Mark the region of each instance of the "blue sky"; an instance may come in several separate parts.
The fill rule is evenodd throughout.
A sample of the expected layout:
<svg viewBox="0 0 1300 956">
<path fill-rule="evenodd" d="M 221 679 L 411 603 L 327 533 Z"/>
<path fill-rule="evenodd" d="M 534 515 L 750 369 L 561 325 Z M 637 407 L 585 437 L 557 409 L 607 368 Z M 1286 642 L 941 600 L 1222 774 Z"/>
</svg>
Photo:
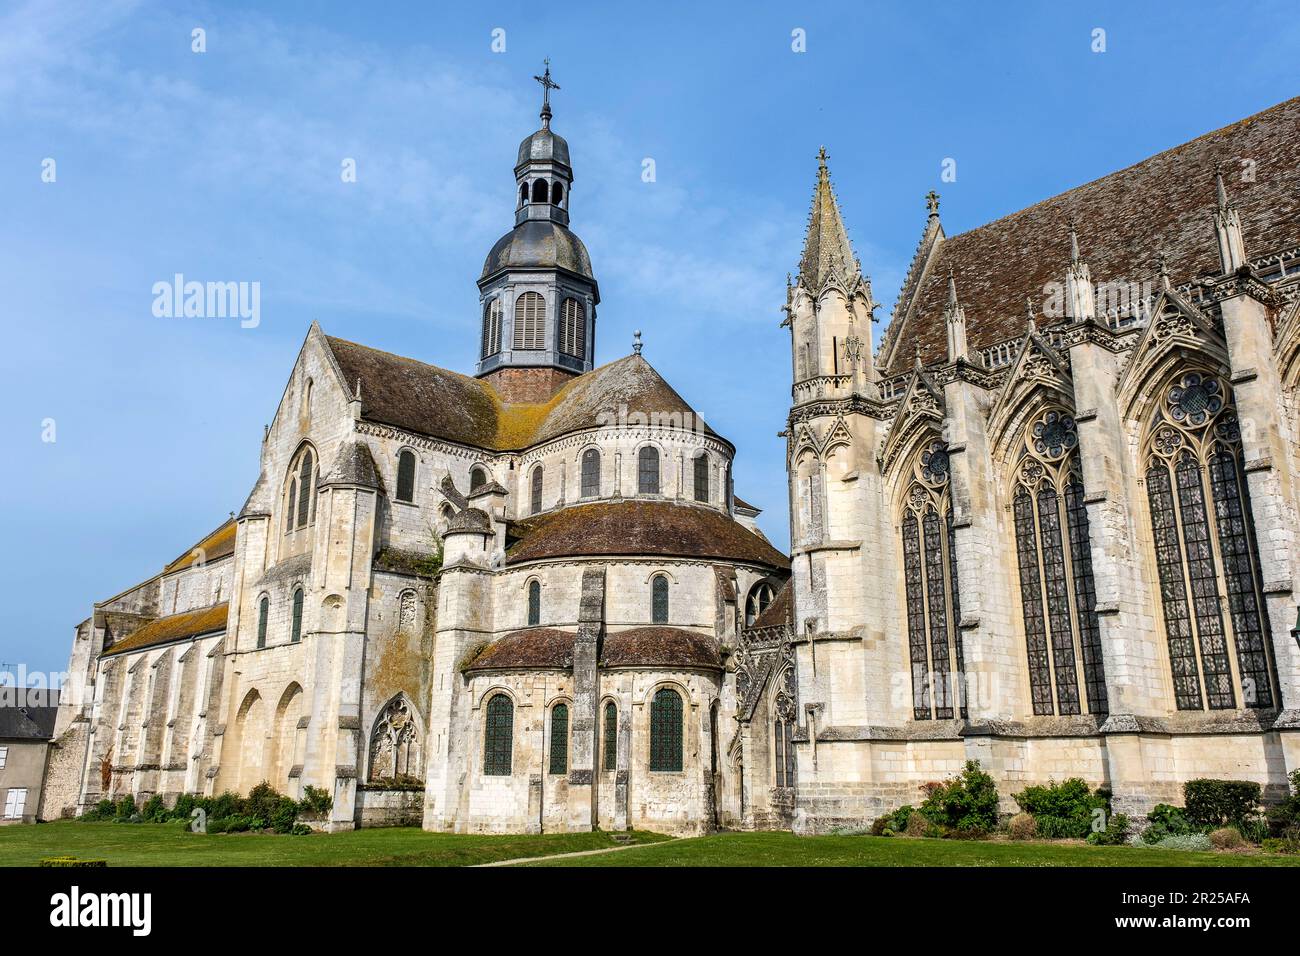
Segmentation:
<svg viewBox="0 0 1300 956">
<path fill-rule="evenodd" d="M 737 493 L 766 509 L 762 527 L 782 547 L 788 539 L 781 439 L 789 397 L 788 333 L 778 328 L 785 275 L 796 268 L 820 144 L 825 144 L 850 235 L 887 315 L 924 224 L 924 193 L 938 189 L 949 235 L 978 225 L 1295 95 L 1300 29 L 1290 4 L 1177 3 L 1175 16 L 1153 4 L 765 3 L 708 4 L 160 3 L 100 1 L 0 4 L 0 285 L 4 327 L 0 419 L 7 456 L 0 572 L 8 599 L 0 636 L 0 663 L 61 671 L 74 627 L 97 601 L 151 575 L 240 506 L 257 475 L 259 441 L 311 320 L 331 333 L 468 373 L 477 355 L 477 276 L 490 244 L 512 225 L 514 149 L 537 126 L 538 86 L 530 79 L 549 55 L 557 82 L 554 127 L 570 140 L 575 171 L 573 227 L 587 244 L 602 291 L 596 359 L 604 363 L 629 352 L 634 328 L 644 330 L 646 356 L 738 451 Z M 231 319 L 155 318 L 151 287 L 179 272 L 193 279 L 261 282 L 261 325 L 247 330 Z M 357 183 L 340 181 L 343 158 L 357 160 Z M 957 182 L 939 182 L 944 158 L 957 160 Z M 193 28 L 206 29 L 207 52 L 191 52 Z M 641 182 L 644 158 L 655 159 L 657 182 Z M 1092 53 L 1093 29 L 1105 29 L 1106 52 Z M 792 30 L 806 31 L 806 53 L 792 51 Z M 56 181 L 41 182 L 44 159 L 55 159 Z M 506 52 L 491 50 L 495 28 L 505 30 Z M 54 419 L 56 441 L 42 441 L 44 420 Z"/>
</svg>

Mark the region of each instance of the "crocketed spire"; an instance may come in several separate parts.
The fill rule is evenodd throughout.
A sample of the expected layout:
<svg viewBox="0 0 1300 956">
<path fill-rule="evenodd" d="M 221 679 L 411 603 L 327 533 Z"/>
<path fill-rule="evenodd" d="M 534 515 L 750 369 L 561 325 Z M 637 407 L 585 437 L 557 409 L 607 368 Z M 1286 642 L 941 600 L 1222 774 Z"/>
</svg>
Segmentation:
<svg viewBox="0 0 1300 956">
<path fill-rule="evenodd" d="M 814 293 L 820 293 L 834 277 L 847 284 L 860 273 L 859 265 L 850 245 L 830 180 L 825 148 L 821 147 L 818 156 L 819 166 L 806 237 L 800 264 L 799 283 Z"/>
</svg>

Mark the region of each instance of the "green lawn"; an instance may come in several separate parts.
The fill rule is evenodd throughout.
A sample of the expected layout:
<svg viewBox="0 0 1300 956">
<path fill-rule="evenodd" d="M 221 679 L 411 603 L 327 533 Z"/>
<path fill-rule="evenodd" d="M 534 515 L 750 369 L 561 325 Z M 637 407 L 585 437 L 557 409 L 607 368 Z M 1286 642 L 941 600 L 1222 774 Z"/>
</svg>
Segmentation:
<svg viewBox="0 0 1300 956">
<path fill-rule="evenodd" d="M 412 828 L 372 829 L 327 835 L 285 836 L 244 834 L 198 835 L 183 831 L 180 824 L 126 824 L 66 821 L 32 826 L 0 827 L 0 866 L 32 866 L 43 857 L 62 855 L 108 860 L 110 866 L 334 866 L 459 866 L 620 846 L 609 833 L 489 836 L 431 833 Z M 1122 847 L 1093 847 L 1078 843 L 1018 843 L 1002 841 L 963 841 L 855 836 L 796 837 L 786 832 L 734 833 L 671 841 L 656 833 L 632 832 L 634 848 L 611 853 L 542 861 L 532 865 L 651 867 L 686 866 L 1298 866 L 1300 857 L 1257 853 L 1203 853 Z"/>
<path fill-rule="evenodd" d="M 1214 853 L 1126 847 L 1095 847 L 1080 843 L 1021 843 L 1001 841 L 963 841 L 894 837 L 844 836 L 797 837 L 787 832 L 761 832 L 753 833 L 728 833 L 631 849 L 620 852 L 534 863 L 541 866 L 611 866 L 634 867 L 704 866 L 846 866 L 1076 866 L 1081 867 L 1146 866 L 1300 866 L 1300 857 L 1271 854 Z"/>
<path fill-rule="evenodd" d="M 0 827 L 0 866 L 33 866 L 43 857 L 64 855 L 107 860 L 110 866 L 319 866 L 342 865 L 377 866 L 460 866 L 519 858 L 604 848 L 619 845 L 609 833 L 492 836 L 433 833 L 414 828 L 370 829 L 340 833 L 291 836 L 253 834 L 192 834 L 184 831 L 180 823 L 158 824 L 94 823 L 62 821 L 44 824 Z M 667 839 L 660 835 L 634 831 L 631 836 L 636 843 Z"/>
</svg>

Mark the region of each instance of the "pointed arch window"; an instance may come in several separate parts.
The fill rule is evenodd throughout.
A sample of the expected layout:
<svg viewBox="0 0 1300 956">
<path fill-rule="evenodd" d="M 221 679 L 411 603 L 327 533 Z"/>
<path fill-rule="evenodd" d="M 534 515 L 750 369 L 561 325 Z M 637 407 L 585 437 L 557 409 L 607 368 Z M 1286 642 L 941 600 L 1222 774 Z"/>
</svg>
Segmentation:
<svg viewBox="0 0 1300 956">
<path fill-rule="evenodd" d="M 584 305 L 575 298 L 569 297 L 563 300 L 560 329 L 560 352 L 584 360 L 586 349 L 586 318 Z"/>
<path fill-rule="evenodd" d="M 525 292 L 518 296 L 515 302 L 513 341 L 513 348 L 517 350 L 540 350 L 545 348 L 544 320 L 545 316 L 545 304 L 543 296 L 536 292 Z"/>
<path fill-rule="evenodd" d="M 292 604 L 291 643 L 299 643 L 302 635 L 302 625 L 304 598 L 304 591 L 302 587 L 294 589 Z"/>
<path fill-rule="evenodd" d="M 543 499 L 543 467 L 539 465 L 534 468 L 531 474 L 530 493 L 530 510 L 532 514 L 537 514 L 541 512 Z"/>
<path fill-rule="evenodd" d="M 683 715 L 682 700 L 678 692 L 670 688 L 661 688 L 653 697 L 651 708 L 650 747 L 650 771 L 680 772 L 683 768 Z"/>
<path fill-rule="evenodd" d="M 568 772 L 568 740 L 569 714 L 567 704 L 559 703 L 552 708 L 551 715 L 551 733 L 549 763 L 549 773 L 555 775 L 562 775 Z"/>
<path fill-rule="evenodd" d="M 399 453 L 395 496 L 398 501 L 409 503 L 414 502 L 414 492 L 416 472 L 416 458 L 414 453 L 408 449 L 404 449 Z"/>
<path fill-rule="evenodd" d="M 751 588 L 746 601 L 746 626 L 753 626 L 758 617 L 762 614 L 773 601 L 775 594 L 774 588 L 768 582 L 760 582 Z"/>
<path fill-rule="evenodd" d="M 397 782 L 422 781 L 422 755 L 419 728 L 414 709 L 405 694 L 400 694 L 387 704 L 379 714 L 372 732 L 370 747 L 369 779 L 373 782 L 390 781 Z"/>
<path fill-rule="evenodd" d="M 485 305 L 484 312 L 481 357 L 485 358 L 497 354 L 501 351 L 502 326 L 502 307 L 500 298 L 494 298 Z"/>
<path fill-rule="evenodd" d="M 602 766 L 605 771 L 612 771 L 616 770 L 617 752 L 617 708 L 614 702 L 608 701 L 604 709 Z"/>
<path fill-rule="evenodd" d="M 311 450 L 307 449 L 303 453 L 299 468 L 299 487 L 301 491 L 298 504 L 296 524 L 300 527 L 305 526 L 312 516 L 310 506 L 314 497 L 314 481 L 313 458 Z"/>
<path fill-rule="evenodd" d="M 256 646 L 259 650 L 266 647 L 269 610 L 269 597 L 263 596 L 259 599 L 258 612 Z"/>
<path fill-rule="evenodd" d="M 1048 409 L 1028 425 L 1015 472 L 1012 509 L 1030 685 L 1030 703 L 1034 715 L 1074 715 L 1086 712 L 1103 716 L 1108 710 L 1088 527 L 1078 449 L 1077 427 L 1072 416 L 1061 409 Z"/>
<path fill-rule="evenodd" d="M 918 720 L 952 718 L 957 714 L 966 715 L 963 663 L 959 618 L 958 590 L 951 511 L 948 449 L 944 442 L 932 439 L 918 456 L 904 501 L 901 530 L 904 571 L 904 591 L 912 685 L 913 717 Z"/>
<path fill-rule="evenodd" d="M 601 459 L 600 452 L 594 448 L 589 448 L 583 453 L 581 461 L 581 497 L 586 498 L 600 497 L 600 471 Z"/>
<path fill-rule="evenodd" d="M 527 626 L 531 627 L 538 626 L 540 622 L 541 586 L 539 581 L 535 579 L 529 582 L 527 592 Z"/>
<path fill-rule="evenodd" d="M 707 453 L 702 453 L 693 458 L 693 489 L 695 501 L 706 503 L 710 500 L 709 477 L 709 459 Z"/>
<path fill-rule="evenodd" d="M 666 575 L 661 574 L 655 576 L 652 581 L 652 624 L 667 624 L 669 619 L 669 582 Z"/>
<path fill-rule="evenodd" d="M 293 530 L 297 504 L 297 482 L 296 478 L 291 478 L 289 482 L 285 513 L 285 532 L 287 533 Z"/>
<path fill-rule="evenodd" d="M 1179 710 L 1273 708 L 1277 699 L 1275 666 L 1268 640 L 1269 628 L 1249 497 L 1245 484 L 1239 425 L 1231 391 L 1217 376 L 1189 369 L 1166 386 L 1149 428 L 1145 451 L 1147 493 L 1176 706 Z"/>
<path fill-rule="evenodd" d="M 314 502 L 317 471 L 315 459 L 311 448 L 307 446 L 301 449 L 290 464 L 285 502 L 285 533 L 305 527 L 310 521 L 314 520 Z"/>
<path fill-rule="evenodd" d="M 470 489 L 471 493 L 484 486 L 487 482 L 487 473 L 481 466 L 475 466 L 471 469 L 470 476 Z"/>
<path fill-rule="evenodd" d="M 638 453 L 638 494 L 660 494 L 660 458 L 658 449 L 653 446 L 648 445 L 642 447 Z"/>
<path fill-rule="evenodd" d="M 507 776 L 511 774 L 513 735 L 513 703 L 507 695 L 498 693 L 489 700 L 486 709 L 485 721 L 484 774 L 494 776 Z"/>
<path fill-rule="evenodd" d="M 773 700 L 773 763 L 775 774 L 775 787 L 790 788 L 795 786 L 795 753 L 793 735 L 796 712 L 794 695 L 795 675 L 792 667 L 787 667 L 777 683 L 779 689 Z"/>
</svg>

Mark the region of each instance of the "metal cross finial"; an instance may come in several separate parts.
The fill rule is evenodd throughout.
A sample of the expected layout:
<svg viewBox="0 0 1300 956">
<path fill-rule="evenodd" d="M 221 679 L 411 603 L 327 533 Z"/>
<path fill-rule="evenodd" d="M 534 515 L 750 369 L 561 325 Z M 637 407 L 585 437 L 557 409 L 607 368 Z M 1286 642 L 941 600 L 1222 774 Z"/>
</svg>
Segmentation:
<svg viewBox="0 0 1300 956">
<path fill-rule="evenodd" d="M 934 217 L 938 216 L 939 204 L 939 195 L 932 189 L 926 196 L 927 205 L 929 216 Z"/>
<path fill-rule="evenodd" d="M 535 75 L 534 79 L 542 85 L 544 92 L 544 96 L 542 110 L 540 115 L 543 121 L 543 128 L 549 128 L 549 122 L 552 116 L 549 104 L 549 92 L 553 89 L 560 89 L 559 85 L 552 80 L 549 69 L 549 57 L 544 59 L 545 69 L 543 75 Z"/>
</svg>

